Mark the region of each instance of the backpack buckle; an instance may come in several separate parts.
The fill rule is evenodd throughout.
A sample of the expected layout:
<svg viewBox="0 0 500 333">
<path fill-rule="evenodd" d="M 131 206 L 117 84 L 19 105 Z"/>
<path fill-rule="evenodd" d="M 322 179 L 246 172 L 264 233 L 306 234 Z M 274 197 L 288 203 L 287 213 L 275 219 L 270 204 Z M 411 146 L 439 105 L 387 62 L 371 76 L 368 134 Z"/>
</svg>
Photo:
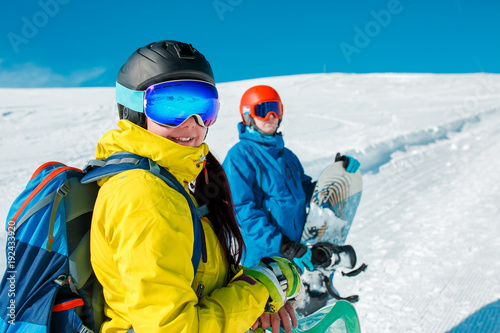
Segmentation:
<svg viewBox="0 0 500 333">
<path fill-rule="evenodd" d="M 63 197 L 66 196 L 70 189 L 69 182 L 66 182 L 60 186 L 57 190 L 57 195 L 59 195 Z"/>
<path fill-rule="evenodd" d="M 64 286 L 66 283 L 66 278 L 68 278 L 64 275 L 61 275 L 59 276 L 55 279 L 53 281 L 60 286 Z"/>
</svg>

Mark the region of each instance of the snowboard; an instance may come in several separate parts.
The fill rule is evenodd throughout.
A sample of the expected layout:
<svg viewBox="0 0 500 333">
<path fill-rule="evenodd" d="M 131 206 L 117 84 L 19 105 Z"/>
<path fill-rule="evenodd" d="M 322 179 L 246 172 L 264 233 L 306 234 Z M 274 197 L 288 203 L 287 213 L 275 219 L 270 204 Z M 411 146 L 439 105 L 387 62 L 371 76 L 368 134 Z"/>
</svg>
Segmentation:
<svg viewBox="0 0 500 333">
<path fill-rule="evenodd" d="M 346 239 L 361 199 L 362 189 L 362 179 L 360 170 L 353 174 L 346 172 L 343 165 L 343 161 L 338 161 L 329 165 L 320 175 L 317 181 L 310 203 L 310 207 L 301 237 L 301 243 L 308 245 L 312 245 L 319 242 L 328 242 L 337 245 L 344 245 Z"/>
<path fill-rule="evenodd" d="M 360 323 L 355 309 L 349 302 L 341 300 L 332 305 L 329 305 L 306 317 L 298 319 L 298 328 L 292 327 L 292 333 L 360 333 Z M 265 331 L 267 332 L 271 332 L 270 328 Z M 280 332 L 285 332 L 283 327 Z M 253 332 L 259 332 L 257 330 Z"/>
<path fill-rule="evenodd" d="M 314 249 L 315 244 L 329 243 L 338 246 L 347 251 L 352 249 L 351 260 L 355 259 L 352 266 L 356 264 L 355 254 L 352 247 L 344 245 L 360 202 L 363 187 L 361 174 L 359 170 L 355 173 L 347 173 L 343 165 L 343 161 L 338 161 L 339 154 L 335 162 L 326 167 L 318 179 L 310 202 L 310 206 L 300 241 L 307 246 Z M 306 316 L 325 306 L 330 295 L 338 295 L 331 282 L 334 271 L 333 264 L 320 267 L 315 266 L 314 271 L 305 270 L 302 275 L 302 280 L 306 288 L 306 297 L 302 305 L 298 310 L 299 315 Z M 358 296 L 351 296 L 349 300 L 356 301 Z"/>
</svg>

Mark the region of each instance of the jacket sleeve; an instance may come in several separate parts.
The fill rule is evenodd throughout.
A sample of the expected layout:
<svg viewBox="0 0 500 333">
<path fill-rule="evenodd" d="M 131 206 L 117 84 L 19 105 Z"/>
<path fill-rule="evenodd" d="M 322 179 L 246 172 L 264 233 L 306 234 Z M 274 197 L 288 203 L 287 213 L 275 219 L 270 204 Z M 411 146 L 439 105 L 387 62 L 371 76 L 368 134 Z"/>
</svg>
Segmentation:
<svg viewBox="0 0 500 333">
<path fill-rule="evenodd" d="M 300 175 L 300 180 L 305 194 L 306 200 L 306 206 L 308 206 L 312 196 L 314 189 L 315 189 L 316 181 L 312 181 L 312 178 L 306 174 L 302 165 L 300 161 L 296 155 L 289 149 L 285 148 L 285 152 L 288 156 L 287 158 L 293 161 L 296 169 Z"/>
<path fill-rule="evenodd" d="M 194 239 L 191 214 L 184 197 L 151 174 L 144 171 L 142 177 L 133 177 L 133 181 L 117 180 L 123 183 L 101 188 L 99 196 L 96 215 L 101 225 L 103 242 L 112 248 L 113 256 L 108 264 L 116 266 L 119 273 L 117 280 L 109 282 L 126 290 L 123 307 L 124 316 L 128 317 L 135 332 L 199 332 L 203 331 L 218 332 L 245 332 L 262 313 L 268 297 L 267 289 L 257 282 L 253 285 L 244 281 L 232 282 L 199 300 L 192 287 L 194 275 L 191 259 Z M 108 297 L 112 303 L 114 295 L 108 290 Z M 127 171 L 127 176 L 143 170 Z"/>
<path fill-rule="evenodd" d="M 310 176 L 306 175 L 302 166 L 299 161 L 299 163 L 302 177 L 301 178 L 302 186 L 304 190 L 306 198 L 306 206 L 308 206 L 312 196 L 314 190 L 316 185 L 316 181 L 312 181 L 312 179 Z"/>
<path fill-rule="evenodd" d="M 248 155 L 235 145 L 228 153 L 223 163 L 224 169 L 227 175 L 230 186 L 237 219 L 241 229 L 246 245 L 246 255 L 243 263 L 247 266 L 256 265 L 262 257 L 273 255 L 278 255 L 281 245 L 282 235 L 277 226 L 271 223 L 270 212 L 267 212 L 262 209 L 263 194 L 259 184 L 259 170 L 254 169 L 254 163 L 248 160 Z"/>
</svg>

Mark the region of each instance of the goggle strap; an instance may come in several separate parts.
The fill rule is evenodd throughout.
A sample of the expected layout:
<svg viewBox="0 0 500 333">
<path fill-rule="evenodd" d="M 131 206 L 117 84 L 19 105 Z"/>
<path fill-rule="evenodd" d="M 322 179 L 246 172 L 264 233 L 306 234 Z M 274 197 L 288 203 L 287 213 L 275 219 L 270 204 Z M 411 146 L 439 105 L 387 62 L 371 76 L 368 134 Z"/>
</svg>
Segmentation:
<svg viewBox="0 0 500 333">
<path fill-rule="evenodd" d="M 142 113 L 144 112 L 144 97 L 145 91 L 140 91 L 132 90 L 124 86 L 117 82 L 116 83 L 116 102 L 134 111 Z"/>
</svg>

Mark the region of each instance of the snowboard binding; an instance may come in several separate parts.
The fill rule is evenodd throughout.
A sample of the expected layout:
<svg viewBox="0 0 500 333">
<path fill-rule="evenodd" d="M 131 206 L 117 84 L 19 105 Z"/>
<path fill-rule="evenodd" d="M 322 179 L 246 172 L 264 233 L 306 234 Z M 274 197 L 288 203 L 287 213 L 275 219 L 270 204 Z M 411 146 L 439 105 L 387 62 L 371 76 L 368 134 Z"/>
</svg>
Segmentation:
<svg viewBox="0 0 500 333">
<path fill-rule="evenodd" d="M 351 269 L 355 267 L 357 259 L 356 254 L 352 246 L 348 245 L 343 246 L 339 246 L 326 242 L 315 243 L 311 248 L 312 256 L 312 262 L 314 266 L 322 269 L 326 271 L 332 272 L 338 268 L 347 268 Z"/>
<path fill-rule="evenodd" d="M 297 309 L 298 313 L 303 316 L 314 312 L 326 305 L 329 297 L 339 300 L 344 300 L 354 304 L 359 300 L 359 295 L 341 296 L 333 285 L 333 277 L 336 270 L 341 269 L 351 269 L 347 272 L 342 271 L 342 276 L 346 276 L 350 277 L 355 276 L 366 270 L 367 265 L 363 264 L 359 267 L 355 269 L 357 258 L 354 248 L 349 245 L 340 246 L 325 242 L 315 243 L 311 248 L 312 256 L 312 262 L 315 268 L 314 272 L 308 272 L 308 274 L 315 274 L 315 279 L 309 279 L 312 283 L 303 283 L 308 297 L 304 305 Z"/>
<path fill-rule="evenodd" d="M 353 247 L 349 245 L 339 246 L 326 242 L 319 242 L 321 243 L 314 244 L 311 249 L 312 255 L 312 263 L 323 274 L 323 282 L 329 295 L 338 300 L 346 300 L 352 303 L 359 301 L 359 295 L 354 295 L 346 297 L 341 297 L 338 292 L 333 286 L 332 280 L 335 271 L 340 268 L 352 269 L 355 267 L 357 260 L 356 254 Z M 350 277 L 355 276 L 366 270 L 367 265 L 363 263 L 360 267 L 347 273 L 342 271 L 342 276 L 346 276 Z"/>
</svg>

